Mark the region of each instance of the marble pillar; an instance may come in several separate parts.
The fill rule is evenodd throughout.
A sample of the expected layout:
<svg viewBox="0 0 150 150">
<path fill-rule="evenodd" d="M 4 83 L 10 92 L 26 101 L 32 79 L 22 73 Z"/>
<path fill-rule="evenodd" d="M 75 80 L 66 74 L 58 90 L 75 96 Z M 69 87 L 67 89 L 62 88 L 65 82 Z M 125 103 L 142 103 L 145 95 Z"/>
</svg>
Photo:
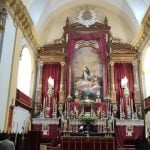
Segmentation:
<svg viewBox="0 0 150 150">
<path fill-rule="evenodd" d="M 38 60 L 37 69 L 37 78 L 36 89 L 35 104 L 35 114 L 39 112 L 40 110 L 41 112 L 42 106 L 42 80 L 43 66 L 43 62 L 39 61 Z"/>
<path fill-rule="evenodd" d="M 132 63 L 133 67 L 133 71 L 134 81 L 134 102 L 137 103 L 141 103 L 140 98 L 139 86 L 138 77 L 138 71 L 137 66 L 138 68 L 137 61 L 133 61 Z"/>
<path fill-rule="evenodd" d="M 64 89 L 64 69 L 65 63 L 63 62 L 61 62 L 61 77 L 60 84 L 59 97 L 59 103 L 64 103 L 65 94 Z"/>
<path fill-rule="evenodd" d="M 111 68 L 110 67 L 111 73 L 111 97 L 112 103 L 116 103 L 116 93 L 115 89 L 114 76 L 114 62 L 110 62 Z"/>
</svg>

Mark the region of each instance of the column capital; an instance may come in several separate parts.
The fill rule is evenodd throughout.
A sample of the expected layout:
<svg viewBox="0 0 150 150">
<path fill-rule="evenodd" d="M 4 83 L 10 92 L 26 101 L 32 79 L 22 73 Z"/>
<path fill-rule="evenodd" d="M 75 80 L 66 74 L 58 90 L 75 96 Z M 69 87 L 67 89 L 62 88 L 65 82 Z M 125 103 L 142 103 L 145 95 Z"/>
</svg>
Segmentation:
<svg viewBox="0 0 150 150">
<path fill-rule="evenodd" d="M 137 65 L 137 60 L 133 60 L 132 63 L 132 65 Z"/>
<path fill-rule="evenodd" d="M 64 66 L 65 64 L 65 62 L 60 62 L 61 66 Z"/>
<path fill-rule="evenodd" d="M 33 28 L 33 23 L 25 6 L 22 0 L 5 0 L 6 2 L 7 9 L 8 7 L 12 13 L 11 12 L 12 16 L 12 17 L 15 22 L 20 28 L 24 35 L 26 35 L 26 37 L 29 42 L 34 48 L 35 50 L 39 49 L 40 46 L 41 48 L 41 42 L 39 41 Z"/>
<path fill-rule="evenodd" d="M 110 65 L 113 66 L 114 65 L 114 61 L 110 61 Z"/>
<path fill-rule="evenodd" d="M 44 65 L 44 62 L 41 61 L 39 62 L 41 67 Z"/>
</svg>

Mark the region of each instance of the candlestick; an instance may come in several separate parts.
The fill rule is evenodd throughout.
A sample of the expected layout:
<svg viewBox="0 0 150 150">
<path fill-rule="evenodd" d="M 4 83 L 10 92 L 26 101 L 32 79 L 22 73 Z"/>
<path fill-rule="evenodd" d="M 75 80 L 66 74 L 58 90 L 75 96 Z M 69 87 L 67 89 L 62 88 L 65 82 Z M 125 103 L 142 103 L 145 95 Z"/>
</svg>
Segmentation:
<svg viewBox="0 0 150 150">
<path fill-rule="evenodd" d="M 120 97 L 120 119 L 122 119 L 122 105 L 121 107 L 122 101 Z"/>
<path fill-rule="evenodd" d="M 134 118 L 134 114 L 132 113 L 134 113 L 133 106 L 133 99 L 131 99 L 131 107 L 132 119 Z"/>
<path fill-rule="evenodd" d="M 47 97 L 45 97 L 45 108 L 47 105 Z"/>
<path fill-rule="evenodd" d="M 65 106 L 65 113 L 66 111 L 66 103 L 64 104 Z"/>
<path fill-rule="evenodd" d="M 124 105 L 123 98 L 121 98 L 122 104 L 122 113 L 124 113 Z"/>
<path fill-rule="evenodd" d="M 131 107 L 131 105 L 130 96 L 128 102 L 129 100 L 129 107 Z"/>
<path fill-rule="evenodd" d="M 69 65 L 69 92 L 68 93 L 70 97 L 71 91 L 71 69 Z"/>
<path fill-rule="evenodd" d="M 45 98 L 44 96 L 43 103 L 43 111 L 45 108 Z"/>
<path fill-rule="evenodd" d="M 53 114 L 55 110 L 55 97 L 53 100 Z"/>
</svg>

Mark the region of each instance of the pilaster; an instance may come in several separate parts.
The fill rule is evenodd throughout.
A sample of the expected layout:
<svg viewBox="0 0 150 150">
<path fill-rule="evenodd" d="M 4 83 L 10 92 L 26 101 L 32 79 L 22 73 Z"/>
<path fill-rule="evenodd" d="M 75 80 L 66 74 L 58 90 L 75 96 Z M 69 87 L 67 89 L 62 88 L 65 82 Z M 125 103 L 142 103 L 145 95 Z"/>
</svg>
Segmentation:
<svg viewBox="0 0 150 150">
<path fill-rule="evenodd" d="M 63 62 L 61 62 L 61 76 L 60 85 L 59 98 L 59 103 L 64 103 L 65 94 L 64 96 L 65 93 L 64 90 L 64 69 L 65 63 Z"/>
<path fill-rule="evenodd" d="M 111 97 L 112 103 L 116 103 L 116 93 L 115 89 L 114 76 L 114 62 L 112 61 L 110 62 L 111 68 L 110 67 L 111 71 Z"/>
</svg>

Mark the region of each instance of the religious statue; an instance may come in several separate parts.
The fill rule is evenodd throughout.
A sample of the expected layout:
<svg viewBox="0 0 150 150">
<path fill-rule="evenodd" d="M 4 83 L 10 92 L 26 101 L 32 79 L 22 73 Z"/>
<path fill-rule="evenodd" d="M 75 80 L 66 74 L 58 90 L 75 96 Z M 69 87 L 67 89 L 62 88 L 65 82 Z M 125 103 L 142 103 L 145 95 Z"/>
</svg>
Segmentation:
<svg viewBox="0 0 150 150">
<path fill-rule="evenodd" d="M 82 78 L 86 81 L 88 81 L 89 80 L 90 72 L 87 66 L 86 65 L 83 71 Z"/>
</svg>

